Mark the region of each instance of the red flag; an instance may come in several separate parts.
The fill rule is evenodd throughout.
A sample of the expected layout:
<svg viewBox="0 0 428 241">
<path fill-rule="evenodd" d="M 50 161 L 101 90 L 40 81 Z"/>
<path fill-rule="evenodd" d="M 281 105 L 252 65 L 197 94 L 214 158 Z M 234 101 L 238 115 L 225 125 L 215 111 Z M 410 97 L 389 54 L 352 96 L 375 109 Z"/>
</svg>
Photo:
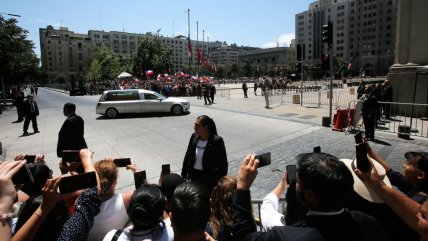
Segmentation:
<svg viewBox="0 0 428 241">
<path fill-rule="evenodd" d="M 188 38 L 188 57 L 191 58 L 192 58 L 192 46 L 190 38 Z"/>
<path fill-rule="evenodd" d="M 198 65 L 201 65 L 203 63 L 201 53 L 200 48 L 197 49 L 198 61 Z"/>
</svg>

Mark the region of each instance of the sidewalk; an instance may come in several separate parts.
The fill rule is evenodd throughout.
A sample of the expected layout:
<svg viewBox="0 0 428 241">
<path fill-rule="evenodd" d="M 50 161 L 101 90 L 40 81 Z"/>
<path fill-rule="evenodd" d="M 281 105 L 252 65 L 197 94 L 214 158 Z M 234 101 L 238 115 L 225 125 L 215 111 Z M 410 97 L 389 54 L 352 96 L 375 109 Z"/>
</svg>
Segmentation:
<svg viewBox="0 0 428 241">
<path fill-rule="evenodd" d="M 259 153 L 271 152 L 272 156 L 272 164 L 259 169 L 258 176 L 251 188 L 252 192 L 252 199 L 261 199 L 271 191 L 278 183 L 285 169 L 285 165 L 296 163 L 295 157 L 302 152 L 312 152 L 314 146 L 320 146 L 322 151 L 337 156 L 338 158 L 355 159 L 355 148 L 353 135 L 342 132 L 333 131 L 331 127 L 321 127 L 322 116 L 329 116 L 329 110 L 328 106 L 322 106 L 318 108 L 310 108 L 304 107 L 299 104 L 291 104 L 287 103 L 283 105 L 275 106 L 271 109 L 264 109 L 265 101 L 258 89 L 258 96 L 254 95 L 253 88 L 249 88 L 248 93 L 248 98 L 244 98 L 243 92 L 240 84 L 227 84 L 220 87 L 232 88 L 230 94 L 230 99 L 226 98 L 215 98 L 215 104 L 206 106 L 203 100 L 199 100 L 194 97 L 185 97 L 191 101 L 191 105 L 204 106 L 207 108 L 213 108 L 256 115 L 270 116 L 272 118 L 278 118 L 303 123 L 311 124 L 313 127 L 302 133 L 297 133 L 292 136 L 282 138 L 274 144 L 267 147 L 261 147 L 257 150 L 244 150 L 240 153 L 235 153 L 229 156 L 229 175 L 236 175 L 243 157 L 247 154 L 256 151 Z M 395 170 L 402 171 L 402 164 L 404 160 L 404 154 L 409 151 L 413 150 L 428 151 L 428 140 L 425 138 L 418 138 L 416 137 L 412 140 L 407 140 L 399 139 L 395 133 L 376 132 L 376 142 L 369 142 L 370 146 L 376 150 L 384 159 L 388 161 Z M 333 115 L 337 110 L 333 109 Z"/>
</svg>

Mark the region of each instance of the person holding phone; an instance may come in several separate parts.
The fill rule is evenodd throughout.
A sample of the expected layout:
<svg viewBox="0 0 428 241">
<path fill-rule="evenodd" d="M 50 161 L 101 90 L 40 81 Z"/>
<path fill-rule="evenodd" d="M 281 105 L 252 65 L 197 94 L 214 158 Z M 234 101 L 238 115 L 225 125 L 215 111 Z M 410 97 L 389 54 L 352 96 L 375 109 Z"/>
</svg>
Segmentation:
<svg viewBox="0 0 428 241">
<path fill-rule="evenodd" d="M 264 197 L 262 205 L 260 210 L 261 214 L 261 218 L 262 226 L 266 231 L 276 226 L 282 226 L 289 225 L 293 223 L 302 219 L 306 215 L 307 210 L 299 201 L 297 197 L 295 192 L 296 188 L 296 178 L 295 180 L 296 165 L 289 165 L 286 167 L 293 167 L 288 169 L 282 176 L 280 181 L 277 186 L 273 189 L 271 193 Z M 278 211 L 279 207 L 279 200 L 283 195 L 287 188 L 285 199 L 287 204 L 285 212 L 281 213 Z M 290 180 L 289 176 L 294 176 L 294 179 Z M 291 171 L 294 171 L 294 174 L 290 174 Z"/>
<path fill-rule="evenodd" d="M 63 109 L 63 114 L 68 118 L 64 122 L 60 130 L 58 135 L 57 152 L 57 157 L 62 157 L 63 150 L 79 150 L 83 148 L 87 148 L 86 142 L 84 138 L 84 123 L 83 119 L 79 116 L 75 114 L 76 105 L 72 103 L 65 103 Z"/>
<path fill-rule="evenodd" d="M 228 165 L 225 145 L 222 137 L 218 135 L 215 123 L 211 118 L 205 115 L 197 117 L 194 123 L 194 128 L 195 132 L 191 135 L 187 150 L 183 162 L 181 175 L 184 179 L 198 182 L 205 186 L 209 191 L 211 193 L 218 180 L 227 174 L 228 169 Z"/>
<path fill-rule="evenodd" d="M 428 152 L 409 152 L 405 153 L 405 159 L 403 165 L 403 172 L 401 173 L 393 170 L 389 164 L 378 155 L 376 151 L 367 144 L 367 150 L 369 157 L 370 157 L 383 166 L 390 181 L 392 185 L 397 187 L 401 191 L 407 195 L 408 197 L 421 204 L 428 200 Z"/>
<path fill-rule="evenodd" d="M 118 168 L 114 161 L 116 159 L 110 158 L 105 159 L 95 163 L 95 169 L 99 176 L 101 188 L 101 192 L 100 195 L 103 201 L 100 208 L 100 213 L 94 217 L 94 224 L 89 233 L 88 240 L 94 240 L 92 241 L 102 240 L 107 232 L 113 229 L 120 229 L 124 227 L 129 218 L 127 212 L 134 190 L 130 190 L 122 193 L 117 193 L 115 192 L 118 179 Z M 136 173 L 138 169 L 135 163 L 131 162 L 131 164 L 126 167 Z"/>
<path fill-rule="evenodd" d="M 253 154 L 247 155 L 242 162 L 237 177 L 237 189 L 234 193 L 232 207 L 234 228 L 233 233 L 237 240 L 273 240 L 278 241 L 299 240 L 338 240 L 375 241 L 388 240 L 386 235 L 380 223 L 375 219 L 361 212 L 346 210 L 346 205 L 352 193 L 354 181 L 351 173 L 339 159 L 326 153 L 302 153 L 297 156 L 297 174 L 296 193 L 301 203 L 307 207 L 308 211 L 301 222 L 294 223 L 288 226 L 276 227 L 266 232 L 256 232 L 255 224 L 251 206 L 250 188 L 257 175 L 258 161 Z"/>
</svg>

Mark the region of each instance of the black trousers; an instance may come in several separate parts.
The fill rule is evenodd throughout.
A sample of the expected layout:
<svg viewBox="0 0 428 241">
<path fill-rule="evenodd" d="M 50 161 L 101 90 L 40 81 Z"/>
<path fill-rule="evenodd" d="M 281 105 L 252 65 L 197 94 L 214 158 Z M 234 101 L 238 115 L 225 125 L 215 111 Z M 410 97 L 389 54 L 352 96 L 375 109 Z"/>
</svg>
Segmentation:
<svg viewBox="0 0 428 241">
<path fill-rule="evenodd" d="M 32 122 L 32 126 L 35 133 L 36 132 L 38 131 L 37 120 L 37 116 L 35 115 L 26 115 L 25 117 L 23 130 L 25 134 L 26 131 L 27 132 L 29 125 L 30 121 Z"/>
<path fill-rule="evenodd" d="M 375 131 L 375 115 L 370 115 L 370 117 L 367 115 L 363 115 L 363 119 L 365 128 L 365 133 L 366 137 L 372 140 L 376 137 L 374 135 Z"/>
<path fill-rule="evenodd" d="M 211 104 L 210 96 L 206 94 L 204 94 L 204 100 L 206 105 L 208 101 L 208 104 Z"/>
<path fill-rule="evenodd" d="M 244 98 L 248 98 L 247 93 L 247 89 L 243 89 L 244 93 Z"/>
</svg>

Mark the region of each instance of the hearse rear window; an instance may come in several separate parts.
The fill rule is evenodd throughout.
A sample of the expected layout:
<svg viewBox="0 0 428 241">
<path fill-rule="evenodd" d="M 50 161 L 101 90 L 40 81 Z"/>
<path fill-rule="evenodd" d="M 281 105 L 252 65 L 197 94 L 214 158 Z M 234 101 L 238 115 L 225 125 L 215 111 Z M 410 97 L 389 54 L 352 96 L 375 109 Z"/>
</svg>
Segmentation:
<svg viewBox="0 0 428 241">
<path fill-rule="evenodd" d="M 105 99 L 107 101 L 118 101 L 135 100 L 139 100 L 139 98 L 138 91 L 116 91 L 114 92 L 110 92 L 106 94 Z"/>
</svg>

